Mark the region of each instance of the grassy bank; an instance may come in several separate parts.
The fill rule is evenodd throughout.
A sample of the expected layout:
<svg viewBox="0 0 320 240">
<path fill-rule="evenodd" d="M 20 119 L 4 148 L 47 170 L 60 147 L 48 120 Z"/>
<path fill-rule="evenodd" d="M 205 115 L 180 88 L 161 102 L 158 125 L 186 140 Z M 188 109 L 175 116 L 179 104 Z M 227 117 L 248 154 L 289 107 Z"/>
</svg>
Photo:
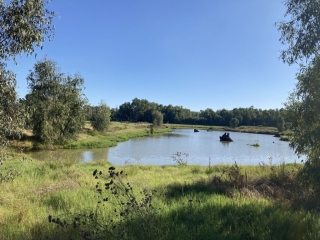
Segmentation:
<svg viewBox="0 0 320 240">
<path fill-rule="evenodd" d="M 0 168 L 2 173 L 10 171 L 14 181 L 2 179 L 0 186 L 0 239 L 69 239 L 69 235 L 76 239 L 143 239 L 318 239 L 320 227 L 317 213 L 308 208 L 316 205 L 315 200 L 308 202 L 306 195 L 299 197 L 305 193 L 299 182 L 295 181 L 295 175 L 300 166 L 295 164 L 276 166 L 265 165 L 253 166 L 222 165 L 218 166 L 150 166 L 132 165 L 109 171 L 110 164 L 105 161 L 79 164 L 67 159 L 62 161 L 50 162 L 33 161 L 22 155 L 13 154 Z M 51 223 L 47 220 L 50 215 Z M 112 183 L 109 176 L 113 176 Z"/>
<path fill-rule="evenodd" d="M 48 146 L 50 149 L 55 148 L 79 149 L 88 148 L 99 148 L 112 147 L 117 145 L 117 143 L 129 140 L 129 139 L 147 136 L 154 134 L 159 134 L 171 131 L 167 126 L 155 127 L 152 134 L 149 123 L 128 123 L 112 122 L 107 132 L 99 132 L 92 129 L 91 124 L 87 122 L 81 133 L 78 136 L 77 140 L 68 142 L 62 145 Z M 49 148 L 45 146 L 38 142 L 34 140 L 32 132 L 29 130 L 25 130 L 21 141 L 11 141 L 12 148 L 20 150 L 37 150 Z"/>
<path fill-rule="evenodd" d="M 239 126 L 241 127 L 231 128 L 227 128 L 227 127 L 223 130 L 228 131 L 240 132 L 249 133 L 268 134 L 274 135 L 278 133 L 278 132 L 277 128 L 273 127 L 257 126 Z"/>
<path fill-rule="evenodd" d="M 91 126 L 88 125 L 85 129 L 83 133 L 79 135 L 79 139 L 76 141 L 70 142 L 64 145 L 63 144 L 63 148 L 98 148 L 111 147 L 116 146 L 118 142 L 122 142 L 134 138 L 149 136 L 153 134 L 159 134 L 171 131 L 171 129 L 165 127 L 165 126 L 153 129 L 153 133 L 151 131 L 149 123 L 128 123 L 112 122 L 110 126 L 108 132 L 102 133 L 92 130 Z"/>
<path fill-rule="evenodd" d="M 116 146 L 120 142 L 126 141 L 130 139 L 152 135 L 149 123 L 129 123 L 111 122 L 111 124 L 108 131 L 101 133 L 93 130 L 89 122 L 88 122 L 81 133 L 79 135 L 77 140 L 68 142 L 63 145 L 50 146 L 50 148 L 64 148 L 71 149 L 98 148 L 111 147 Z M 165 124 L 161 127 L 153 129 L 153 134 L 159 134 L 171 131 L 174 129 L 194 129 L 214 131 L 226 131 L 251 133 L 270 134 L 274 135 L 278 133 L 276 128 L 272 127 L 252 126 L 243 126 L 235 128 L 232 128 L 220 126 L 192 125 L 182 124 Z M 11 141 L 13 148 L 20 150 L 36 150 L 45 149 L 49 146 L 45 146 L 33 139 L 32 132 L 26 130 L 21 141 Z M 281 140 L 288 141 L 289 139 L 290 132 L 284 132 L 285 135 L 281 135 Z"/>
<path fill-rule="evenodd" d="M 195 128 L 201 130 L 223 131 L 236 132 L 251 133 L 266 134 L 270 134 L 274 135 L 278 133 L 278 132 L 277 128 L 273 127 L 261 126 L 242 126 L 234 128 L 232 128 L 224 126 L 217 126 L 197 125 L 177 124 L 169 124 L 167 125 L 171 128 L 182 129 L 190 129 Z"/>
</svg>

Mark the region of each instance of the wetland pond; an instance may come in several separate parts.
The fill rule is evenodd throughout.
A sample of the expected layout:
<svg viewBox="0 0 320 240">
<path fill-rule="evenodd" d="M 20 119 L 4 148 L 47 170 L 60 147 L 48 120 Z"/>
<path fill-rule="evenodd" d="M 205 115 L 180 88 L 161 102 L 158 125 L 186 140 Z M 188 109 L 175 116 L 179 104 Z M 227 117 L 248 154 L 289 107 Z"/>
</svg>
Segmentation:
<svg viewBox="0 0 320 240">
<path fill-rule="evenodd" d="M 42 160 L 60 160 L 69 159 L 76 160 L 80 162 L 86 162 L 102 160 L 107 160 L 111 163 L 116 165 L 135 164 L 168 165 L 176 164 L 173 158 L 178 152 L 182 153 L 180 158 L 185 161 L 190 165 L 201 165 L 206 166 L 219 164 L 234 164 L 236 160 L 238 165 L 257 165 L 260 163 L 270 164 L 270 160 L 274 164 L 300 162 L 303 158 L 299 158 L 289 146 L 289 142 L 280 141 L 279 139 L 270 135 L 246 133 L 231 132 L 230 135 L 234 142 L 220 142 L 219 137 L 225 132 L 217 131 L 208 132 L 204 129 L 196 133 L 191 129 L 177 129 L 172 132 L 154 136 L 132 139 L 126 142 L 118 143 L 117 147 L 98 149 L 85 149 L 46 151 L 42 151 L 28 152 L 27 155 L 35 159 Z M 259 143 L 259 147 L 250 146 L 255 143 Z"/>
</svg>

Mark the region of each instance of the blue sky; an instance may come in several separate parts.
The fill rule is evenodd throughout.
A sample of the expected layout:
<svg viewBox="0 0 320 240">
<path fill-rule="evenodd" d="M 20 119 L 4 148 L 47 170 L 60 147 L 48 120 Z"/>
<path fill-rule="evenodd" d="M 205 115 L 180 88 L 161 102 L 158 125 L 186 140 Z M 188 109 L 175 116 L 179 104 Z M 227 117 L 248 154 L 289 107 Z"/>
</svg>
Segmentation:
<svg viewBox="0 0 320 240">
<path fill-rule="evenodd" d="M 8 68 L 17 74 L 19 96 L 23 98 L 28 91 L 26 77 L 36 62 L 46 56 L 56 62 L 64 73 L 72 74 L 79 73 L 85 78 L 85 93 L 91 105 L 96 105 L 103 99 L 112 109 L 135 98 L 143 99 L 165 105 L 183 106 L 194 111 L 204 110 L 208 108 L 215 110 L 254 106 L 255 108 L 268 109 L 281 108 L 288 97 L 288 93 L 294 89 L 295 77 L 298 67 L 285 65 L 279 58 L 279 51 L 285 48 L 279 41 L 280 35 L 273 23 L 283 20 L 286 9 L 281 1 L 271 0 L 196 0 L 86 0 L 53 0 L 48 8 L 58 13 L 54 21 L 56 29 L 54 41 L 44 43 L 43 50 L 37 50 L 37 56 L 17 57 L 18 66 L 8 62 Z"/>
</svg>

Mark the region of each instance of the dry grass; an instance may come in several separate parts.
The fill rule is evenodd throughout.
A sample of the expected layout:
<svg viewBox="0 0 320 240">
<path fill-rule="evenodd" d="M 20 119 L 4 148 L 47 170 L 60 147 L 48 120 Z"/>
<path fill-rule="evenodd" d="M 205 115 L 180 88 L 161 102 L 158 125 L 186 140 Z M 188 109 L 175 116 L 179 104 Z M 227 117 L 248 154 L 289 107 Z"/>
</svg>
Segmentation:
<svg viewBox="0 0 320 240">
<path fill-rule="evenodd" d="M 40 196 L 41 197 L 46 196 L 58 191 L 69 189 L 76 190 L 76 189 L 80 189 L 80 184 L 73 180 L 70 179 L 59 182 L 52 183 L 47 186 L 43 186 L 34 188 L 32 191 L 35 194 Z"/>
</svg>

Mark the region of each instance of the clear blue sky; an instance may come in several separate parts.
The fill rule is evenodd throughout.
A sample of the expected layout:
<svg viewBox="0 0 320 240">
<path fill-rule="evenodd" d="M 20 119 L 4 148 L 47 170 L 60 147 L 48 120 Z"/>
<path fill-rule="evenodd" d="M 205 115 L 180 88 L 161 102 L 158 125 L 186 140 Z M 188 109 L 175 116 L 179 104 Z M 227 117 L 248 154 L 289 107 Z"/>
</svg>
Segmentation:
<svg viewBox="0 0 320 240">
<path fill-rule="evenodd" d="M 63 72 L 71 74 L 80 73 L 85 79 L 85 93 L 91 105 L 97 105 L 102 99 L 112 108 L 136 98 L 143 99 L 165 105 L 182 106 L 196 112 L 208 108 L 215 110 L 224 108 L 229 110 L 240 107 L 248 107 L 252 105 L 256 108 L 269 109 L 281 108 L 288 97 L 288 93 L 294 89 L 295 77 L 298 67 L 285 65 L 279 58 L 279 51 L 285 48 L 279 41 L 280 35 L 273 23 L 284 19 L 286 9 L 281 1 L 275 0 L 165 0 L 53 0 L 49 7 L 59 15 L 54 21 L 56 36 L 52 42 L 45 42 L 42 50 L 37 50 L 37 56 L 17 57 L 18 66 L 8 63 L 8 68 L 17 74 L 19 96 L 23 98 L 28 91 L 26 77 L 36 62 L 46 56 L 56 62 Z"/>
</svg>

